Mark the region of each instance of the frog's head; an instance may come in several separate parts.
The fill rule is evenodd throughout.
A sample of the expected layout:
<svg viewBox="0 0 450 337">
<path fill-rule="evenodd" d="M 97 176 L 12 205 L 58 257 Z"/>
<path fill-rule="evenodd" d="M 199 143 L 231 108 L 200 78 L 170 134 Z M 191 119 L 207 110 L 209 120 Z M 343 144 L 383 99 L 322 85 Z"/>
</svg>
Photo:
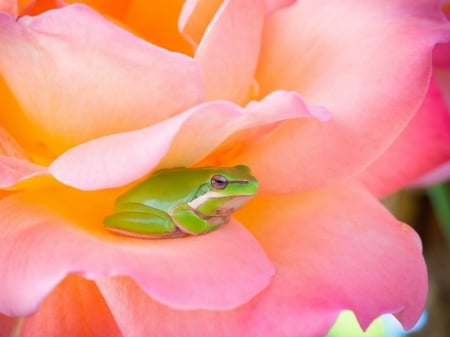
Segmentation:
<svg viewBox="0 0 450 337">
<path fill-rule="evenodd" d="M 248 167 L 243 165 L 221 168 L 217 167 L 211 168 L 205 168 L 207 175 L 207 180 L 202 189 L 204 191 L 188 204 L 202 214 L 208 216 L 227 216 L 244 205 L 252 196 L 256 194 L 258 187 L 258 183 Z"/>
<path fill-rule="evenodd" d="M 258 187 L 258 183 L 255 177 L 251 173 L 250 169 L 244 165 L 237 165 L 239 166 L 224 168 L 216 168 L 211 170 L 209 184 L 210 190 L 219 197 L 235 196 L 254 195 L 257 191 Z"/>
</svg>

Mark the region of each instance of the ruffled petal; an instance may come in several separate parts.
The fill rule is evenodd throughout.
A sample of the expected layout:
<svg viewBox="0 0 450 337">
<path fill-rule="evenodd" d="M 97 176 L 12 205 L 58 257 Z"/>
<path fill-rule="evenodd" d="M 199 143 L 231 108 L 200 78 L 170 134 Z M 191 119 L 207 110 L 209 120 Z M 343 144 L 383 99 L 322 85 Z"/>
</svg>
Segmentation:
<svg viewBox="0 0 450 337">
<path fill-rule="evenodd" d="M 188 118 L 190 114 L 185 113 L 143 129 L 129 132 L 105 136 L 77 146 L 64 153 L 49 166 L 49 172 L 58 180 L 68 185 L 84 190 L 91 190 L 122 186 L 144 176 L 154 168 L 166 153 L 173 139 L 184 121 Z"/>
<path fill-rule="evenodd" d="M 292 312 L 304 308 L 337 311 L 347 309 L 354 311 L 363 327 L 367 327 L 372 320 L 384 313 L 393 312 L 406 328 L 411 328 L 421 315 L 425 303 L 427 291 L 427 274 L 419 237 L 410 227 L 397 221 L 372 195 L 356 185 L 349 183 L 344 186 L 323 189 L 297 195 L 257 198 L 243 210 L 238 218 L 249 226 L 251 231 L 262 244 L 274 264 L 280 277 L 275 280 L 272 287 L 277 297 L 281 296 Z M 275 311 L 269 296 L 264 296 L 266 303 Z M 275 282 L 280 282 L 277 288 Z"/>
<path fill-rule="evenodd" d="M 436 83 L 433 80 L 426 97 L 420 109 L 406 128 L 384 154 L 359 175 L 359 180 L 375 195 L 382 197 L 403 187 L 434 169 L 450 159 L 450 111 L 446 105 Z"/>
<path fill-rule="evenodd" d="M 140 128 L 162 120 L 176 114 L 199 101 L 203 96 L 203 86 L 199 67 L 195 61 L 179 53 L 173 53 L 149 44 L 107 21 L 87 7 L 80 5 L 73 5 L 50 11 L 36 17 L 22 17 L 17 21 L 5 15 L 0 15 L 0 42 L 1 46 L 0 71 L 24 111 L 11 111 L 0 116 L 0 122 L 22 143 L 34 143 L 48 147 L 49 151 L 56 154 L 79 143 L 107 134 Z"/>
<path fill-rule="evenodd" d="M 203 106 L 211 118 L 204 120 L 205 113 L 196 113 L 183 127 L 172 144 L 168 153 L 163 159 L 159 166 L 166 167 L 188 166 L 196 162 L 196 166 L 214 165 L 219 166 L 225 166 L 236 165 L 246 163 L 239 160 L 238 153 L 247 151 L 287 120 L 294 119 L 313 119 L 324 123 L 330 119 L 330 112 L 323 107 L 306 105 L 302 97 L 295 92 L 275 91 L 258 102 L 252 101 L 243 109 L 228 103 L 210 103 Z M 229 115 L 219 114 L 213 115 L 215 105 L 226 107 L 230 110 Z M 195 130 L 210 130 L 199 134 L 191 132 Z"/>
<path fill-rule="evenodd" d="M 148 295 L 166 305 L 183 309 L 229 309 L 245 303 L 267 286 L 274 272 L 272 265 L 255 239 L 236 220 L 207 235 L 168 240 L 148 240 L 134 239 L 109 233 L 101 224 L 104 216 L 110 212 L 114 201 L 110 193 L 91 193 L 55 188 L 43 194 L 39 191 L 15 194 L 0 201 L 1 222 L 0 241 L 0 275 L 0 312 L 13 316 L 24 316 L 37 311 L 39 305 L 55 286 L 69 274 L 77 274 L 91 279 L 124 275 L 133 278 Z"/>
<path fill-rule="evenodd" d="M 267 167 L 273 167 L 258 178 L 275 192 L 285 192 L 305 190 L 347 177 L 363 169 L 389 146 L 417 110 L 426 92 L 431 72 L 431 55 L 433 46 L 450 38 L 450 27 L 434 4 L 424 1 L 377 1 L 373 2 L 347 1 L 331 1 L 317 11 L 317 1 L 302 0 L 271 15 L 264 29 L 261 57 L 256 76 L 262 95 L 277 89 L 297 90 L 309 104 L 318 104 L 326 107 L 334 114 L 331 123 L 322 124 L 309 121 L 291 121 L 262 143 L 243 155 L 241 161 L 260 171 Z M 272 162 L 284 163 L 276 166 Z"/>
<path fill-rule="evenodd" d="M 212 102 L 199 105 L 183 113 L 162 122 L 140 130 L 107 136 L 78 146 L 68 151 L 55 160 L 50 166 L 49 170 L 57 179 L 66 184 L 80 189 L 89 190 L 122 186 L 143 177 L 156 167 L 170 167 L 189 166 L 203 158 L 233 133 L 245 129 L 262 126 L 291 118 L 312 117 L 319 119 L 326 119 L 329 114 L 325 110 L 315 107 L 309 109 L 297 94 L 288 92 L 276 92 L 259 102 L 252 102 L 245 110 L 228 102 Z"/>
<path fill-rule="evenodd" d="M 195 58 L 199 63 L 202 69 L 205 82 L 206 99 L 210 100 L 219 99 L 225 99 L 233 102 L 242 103 L 248 100 L 255 71 L 261 44 L 261 37 L 265 8 L 263 0 L 230 0 L 224 2 L 217 12 L 206 30 L 195 54 Z"/>
<path fill-rule="evenodd" d="M 308 337 L 325 335 L 342 309 L 353 309 L 364 328 L 376 317 L 387 312 L 394 312 L 406 328 L 411 327 L 421 314 L 424 305 L 427 289 L 427 276 L 418 236 L 407 226 L 398 222 L 369 194 L 356 186 L 347 185 L 296 195 L 255 198 L 238 216 L 247 224 L 275 263 L 276 273 L 270 285 L 250 302 L 231 311 L 219 312 L 173 310 L 149 299 L 132 282 L 109 280 L 100 280 L 98 284 L 119 326 L 129 336 L 142 336 L 157 331 L 166 336 L 197 336 L 202 334 L 222 337 L 241 336 Z"/>
<path fill-rule="evenodd" d="M 95 337 L 101 336 L 116 337 L 123 337 L 103 297 L 93 281 L 89 281 L 75 276 L 70 276 L 60 283 L 43 302 L 38 312 L 31 316 L 24 319 L 20 335 L 22 337 L 61 336 L 72 336 Z"/>
</svg>

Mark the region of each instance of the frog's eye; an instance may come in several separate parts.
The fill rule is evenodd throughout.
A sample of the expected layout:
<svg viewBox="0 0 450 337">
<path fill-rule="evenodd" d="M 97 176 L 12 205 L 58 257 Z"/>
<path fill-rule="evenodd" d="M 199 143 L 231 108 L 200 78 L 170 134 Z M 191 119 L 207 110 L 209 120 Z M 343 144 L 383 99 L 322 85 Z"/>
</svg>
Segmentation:
<svg viewBox="0 0 450 337">
<path fill-rule="evenodd" d="M 214 175 L 211 179 L 211 185 L 216 189 L 222 190 L 226 188 L 228 184 L 228 182 L 227 178 L 221 175 Z"/>
</svg>

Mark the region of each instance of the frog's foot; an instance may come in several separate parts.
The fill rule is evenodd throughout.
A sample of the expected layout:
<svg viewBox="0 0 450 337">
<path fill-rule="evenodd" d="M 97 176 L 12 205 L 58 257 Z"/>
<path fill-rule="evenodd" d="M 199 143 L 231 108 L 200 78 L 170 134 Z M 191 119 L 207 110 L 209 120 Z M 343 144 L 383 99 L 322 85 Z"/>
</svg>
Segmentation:
<svg viewBox="0 0 450 337">
<path fill-rule="evenodd" d="M 218 217 L 211 217 L 205 216 L 194 210 L 187 204 L 182 204 L 175 208 L 172 215 L 173 220 L 176 224 L 182 231 L 192 235 L 198 235 L 202 234 L 207 233 L 219 227 L 224 222 Z M 210 222 L 210 218 L 214 218 L 214 220 Z"/>
<path fill-rule="evenodd" d="M 124 235 L 142 238 L 164 238 L 179 237 L 185 234 L 178 230 L 171 218 L 164 212 L 152 207 L 140 204 L 133 204 L 131 203 L 123 205 L 112 215 L 105 217 L 104 222 L 105 226 L 112 231 Z"/>
</svg>

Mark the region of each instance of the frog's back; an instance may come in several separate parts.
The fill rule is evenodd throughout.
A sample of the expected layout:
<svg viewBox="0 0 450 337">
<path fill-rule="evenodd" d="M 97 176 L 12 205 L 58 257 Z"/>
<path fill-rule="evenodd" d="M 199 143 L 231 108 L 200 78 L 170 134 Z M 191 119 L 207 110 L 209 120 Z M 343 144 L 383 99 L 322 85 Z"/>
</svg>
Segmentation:
<svg viewBox="0 0 450 337">
<path fill-rule="evenodd" d="M 202 184 L 199 180 L 197 175 L 194 170 L 188 170 L 185 168 L 175 168 L 157 171 L 151 176 L 118 198 L 117 203 L 139 203 L 167 211 L 171 209 L 176 205 L 181 203 L 188 202 L 194 198 Z"/>
</svg>

